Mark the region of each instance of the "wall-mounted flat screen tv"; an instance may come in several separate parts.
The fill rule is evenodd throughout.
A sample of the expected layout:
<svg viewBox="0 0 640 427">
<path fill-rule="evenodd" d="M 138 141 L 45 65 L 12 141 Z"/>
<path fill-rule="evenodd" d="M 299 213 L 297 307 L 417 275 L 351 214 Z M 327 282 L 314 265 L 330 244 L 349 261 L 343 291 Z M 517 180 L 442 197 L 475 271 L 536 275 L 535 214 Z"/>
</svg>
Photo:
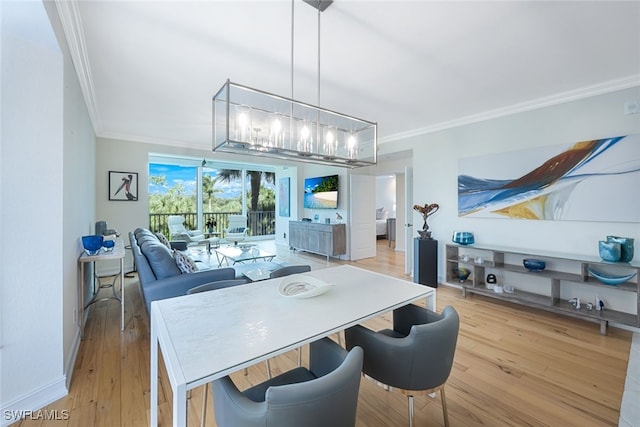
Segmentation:
<svg viewBox="0 0 640 427">
<path fill-rule="evenodd" d="M 310 178 L 306 178 L 304 182 L 304 208 L 317 209 L 335 209 L 338 205 L 338 200 L 339 184 L 338 175 L 332 175 L 330 176 Z"/>
</svg>

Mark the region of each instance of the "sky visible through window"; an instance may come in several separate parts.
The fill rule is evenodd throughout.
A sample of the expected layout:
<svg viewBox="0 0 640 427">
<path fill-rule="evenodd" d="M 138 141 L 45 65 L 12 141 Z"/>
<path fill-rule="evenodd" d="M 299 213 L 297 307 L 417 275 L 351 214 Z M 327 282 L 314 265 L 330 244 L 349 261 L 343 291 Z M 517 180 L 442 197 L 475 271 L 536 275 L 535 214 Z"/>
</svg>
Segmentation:
<svg viewBox="0 0 640 427">
<path fill-rule="evenodd" d="M 197 168 L 192 166 L 184 166 L 165 164 L 149 163 L 149 176 L 164 176 L 166 180 L 166 184 L 162 186 L 155 184 L 150 178 L 149 183 L 149 194 L 166 194 L 170 188 L 181 184 L 184 190 L 184 195 L 191 195 L 196 194 L 196 180 Z M 217 194 L 217 198 L 228 199 L 233 199 L 241 196 L 242 188 L 242 183 L 238 180 L 229 183 L 223 182 L 216 183 L 215 187 L 224 191 Z M 219 173 L 217 169 L 204 168 L 203 174 L 214 177 Z M 274 189 L 275 185 L 267 183 L 263 180 L 262 185 Z"/>
</svg>

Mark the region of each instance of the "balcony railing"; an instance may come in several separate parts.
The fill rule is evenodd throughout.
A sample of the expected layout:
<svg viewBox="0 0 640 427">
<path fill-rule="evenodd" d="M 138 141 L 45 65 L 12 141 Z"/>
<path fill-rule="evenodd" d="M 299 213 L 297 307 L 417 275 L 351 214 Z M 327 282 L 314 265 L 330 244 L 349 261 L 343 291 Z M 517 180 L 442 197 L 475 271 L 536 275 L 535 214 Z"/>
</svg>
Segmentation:
<svg viewBox="0 0 640 427">
<path fill-rule="evenodd" d="M 185 217 L 185 227 L 190 230 L 200 229 L 204 232 L 210 231 L 204 228 L 204 223 L 213 218 L 216 224 L 212 231 L 219 233 L 224 237 L 224 231 L 228 226 L 228 219 L 229 215 L 239 215 L 239 212 L 225 212 L 203 213 L 203 227 L 198 227 L 197 221 L 198 213 L 188 212 L 174 213 L 149 214 L 149 229 L 154 232 L 160 232 L 169 238 L 168 217 L 174 215 L 179 215 Z M 271 236 L 275 234 L 275 211 L 255 211 L 247 213 L 248 223 L 248 236 Z"/>
</svg>

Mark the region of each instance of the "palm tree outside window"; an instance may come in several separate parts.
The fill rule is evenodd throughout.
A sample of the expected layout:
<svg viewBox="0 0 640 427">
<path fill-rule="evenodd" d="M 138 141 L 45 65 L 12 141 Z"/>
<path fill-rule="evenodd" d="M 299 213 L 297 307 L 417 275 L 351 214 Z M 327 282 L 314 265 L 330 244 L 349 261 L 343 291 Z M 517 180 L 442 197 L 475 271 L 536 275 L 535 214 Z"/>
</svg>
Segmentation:
<svg viewBox="0 0 640 427">
<path fill-rule="evenodd" d="M 275 173 L 261 170 L 253 170 L 221 169 L 216 176 L 215 181 L 230 184 L 234 182 L 241 183 L 245 175 L 246 198 L 248 199 L 245 212 L 248 218 L 249 235 L 254 236 L 273 235 L 275 232 Z"/>
<path fill-rule="evenodd" d="M 248 218 L 249 236 L 267 236 L 275 234 L 275 173 L 257 168 L 250 170 L 235 168 L 224 168 L 224 164 L 215 164 L 205 162 L 201 165 L 183 166 L 149 162 L 149 200 L 150 228 L 154 231 L 169 232 L 165 222 L 168 215 L 179 214 L 185 216 L 186 227 L 220 233 L 226 228 L 228 215 L 235 214 L 246 214 Z M 204 224 L 215 224 L 212 230 Z"/>
</svg>

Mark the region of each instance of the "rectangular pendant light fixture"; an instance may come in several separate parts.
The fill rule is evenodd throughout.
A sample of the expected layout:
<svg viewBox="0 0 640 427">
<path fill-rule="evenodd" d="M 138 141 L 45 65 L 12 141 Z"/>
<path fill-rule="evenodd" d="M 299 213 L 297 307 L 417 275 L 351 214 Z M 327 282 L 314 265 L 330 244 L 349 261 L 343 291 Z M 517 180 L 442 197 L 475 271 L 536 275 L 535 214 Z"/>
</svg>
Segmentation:
<svg viewBox="0 0 640 427">
<path fill-rule="evenodd" d="M 312 163 L 352 168 L 376 165 L 377 146 L 377 124 L 249 87 L 227 81 L 213 98 L 213 151 L 240 154 L 247 154 Z"/>
</svg>

